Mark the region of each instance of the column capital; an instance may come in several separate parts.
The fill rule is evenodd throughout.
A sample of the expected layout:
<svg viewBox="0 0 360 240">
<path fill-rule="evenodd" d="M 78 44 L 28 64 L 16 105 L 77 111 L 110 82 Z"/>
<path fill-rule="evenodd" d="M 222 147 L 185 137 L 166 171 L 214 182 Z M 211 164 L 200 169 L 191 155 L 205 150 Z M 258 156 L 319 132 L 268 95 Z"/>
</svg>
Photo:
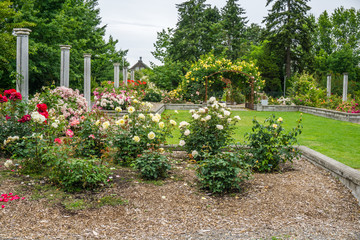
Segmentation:
<svg viewBox="0 0 360 240">
<path fill-rule="evenodd" d="M 59 45 L 61 49 L 68 50 L 70 50 L 71 49 L 71 45 Z"/>
<path fill-rule="evenodd" d="M 116 67 L 120 66 L 120 63 L 115 63 L 113 64 L 115 68 Z"/>
<path fill-rule="evenodd" d="M 83 58 L 91 58 L 91 54 L 87 53 L 86 52 L 83 56 L 85 57 Z"/>
<path fill-rule="evenodd" d="M 28 35 L 33 31 L 27 28 L 14 28 L 13 30 L 15 34 L 15 35 L 19 36 L 20 35 Z"/>
</svg>

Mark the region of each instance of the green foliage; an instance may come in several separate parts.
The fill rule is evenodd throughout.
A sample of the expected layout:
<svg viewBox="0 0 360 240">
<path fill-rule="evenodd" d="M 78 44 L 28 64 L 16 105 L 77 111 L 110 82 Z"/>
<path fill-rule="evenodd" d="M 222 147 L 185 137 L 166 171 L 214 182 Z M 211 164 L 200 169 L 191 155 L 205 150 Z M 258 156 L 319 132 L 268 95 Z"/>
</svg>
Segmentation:
<svg viewBox="0 0 360 240">
<path fill-rule="evenodd" d="M 243 157 L 235 153 L 221 153 L 223 154 L 211 155 L 205 155 L 204 159 L 198 167 L 197 170 L 197 176 L 198 176 L 201 188 L 208 190 L 213 193 L 221 193 L 241 190 L 241 183 L 246 180 L 250 177 L 251 173 L 249 166 L 243 161 Z"/>
<path fill-rule="evenodd" d="M 104 154 L 108 145 L 107 135 L 105 131 L 102 131 L 100 124 L 94 124 L 96 120 L 101 118 L 99 112 L 95 111 L 88 113 L 78 125 L 74 126 L 74 132 L 77 137 L 71 143 L 74 149 L 75 153 L 77 157 L 96 157 L 101 158 Z"/>
<path fill-rule="evenodd" d="M 50 179 L 55 183 L 61 186 L 67 191 L 72 192 L 79 191 L 85 189 L 94 189 L 98 187 L 102 184 L 105 185 L 107 182 L 110 171 L 106 166 L 99 164 L 99 161 L 96 159 L 75 159 L 71 158 L 69 159 L 59 159 L 55 162 L 53 167 L 49 174 Z"/>
<path fill-rule="evenodd" d="M 155 83 L 157 87 L 164 90 L 168 90 L 169 91 L 174 89 L 178 86 L 181 81 L 181 76 L 183 76 L 184 72 L 183 73 L 184 66 L 185 64 L 178 61 L 174 61 L 168 60 L 163 64 L 165 65 L 157 66 L 152 66 L 153 69 L 151 71 L 150 69 L 145 71 L 149 78 L 149 81 Z"/>
<path fill-rule="evenodd" d="M 153 90 L 148 90 L 145 95 L 143 99 L 143 101 L 156 102 L 161 102 L 162 100 L 162 93 L 159 93 Z"/>
<path fill-rule="evenodd" d="M 168 170 L 172 169 L 171 168 L 171 165 L 168 160 L 167 157 L 162 155 L 157 152 L 149 151 L 147 151 L 137 158 L 136 159 L 134 163 L 135 166 L 140 172 L 141 177 L 148 180 L 156 180 L 160 178 L 164 178 L 168 176 Z"/>
<path fill-rule="evenodd" d="M 185 150 L 196 159 L 202 159 L 205 153 L 214 154 L 218 153 L 233 140 L 232 139 L 231 135 L 234 129 L 234 126 L 240 118 L 237 116 L 231 119 L 231 112 L 226 108 L 226 104 L 217 102 L 213 96 L 208 102 L 209 103 L 208 107 L 201 108 L 197 111 L 193 110 L 191 112 L 192 116 L 192 120 L 188 123 L 184 121 L 180 123 L 181 138 L 183 142 L 180 141 L 180 145 L 184 145 Z"/>
<path fill-rule="evenodd" d="M 301 153 L 292 146 L 297 143 L 297 136 L 302 133 L 301 116 L 298 121 L 298 125 L 289 132 L 285 132 L 285 130 L 282 126 L 283 120 L 280 116 L 277 120 L 274 114 L 264 121 L 264 125 L 260 124 L 256 119 L 253 119 L 253 123 L 252 132 L 245 135 L 246 138 L 249 142 L 250 149 L 249 161 L 253 167 L 254 170 L 260 172 L 269 172 L 279 170 L 280 164 L 288 161 L 292 162 L 294 158 L 298 158 Z"/>
</svg>

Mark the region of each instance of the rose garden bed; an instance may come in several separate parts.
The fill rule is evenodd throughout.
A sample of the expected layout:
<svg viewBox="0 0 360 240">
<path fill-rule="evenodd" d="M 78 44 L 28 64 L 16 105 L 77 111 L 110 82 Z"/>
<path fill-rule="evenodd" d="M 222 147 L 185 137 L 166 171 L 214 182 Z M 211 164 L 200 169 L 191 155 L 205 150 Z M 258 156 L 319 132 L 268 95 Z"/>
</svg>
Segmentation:
<svg viewBox="0 0 360 240">
<path fill-rule="evenodd" d="M 2 221 L 0 238 L 23 239 L 171 239 L 358 239 L 360 235 L 359 221 L 360 215 L 360 208 L 357 201 L 343 185 L 326 172 L 304 160 L 295 161 L 292 165 L 286 164 L 281 172 L 266 174 L 254 174 L 253 178 L 243 183 L 244 192 L 215 196 L 199 189 L 194 171 L 195 165 L 184 160 L 184 155 L 178 152 L 170 154 L 173 168 L 168 179 L 161 181 L 144 181 L 140 179 L 138 173 L 130 168 L 117 167 L 112 170 L 113 184 L 96 192 L 84 192 L 69 194 L 49 185 L 45 180 L 22 176 L 17 176 L 12 172 L 6 171 L 2 166 L 0 192 L 15 192 L 26 199 L 10 203 L 0 212 Z"/>
</svg>

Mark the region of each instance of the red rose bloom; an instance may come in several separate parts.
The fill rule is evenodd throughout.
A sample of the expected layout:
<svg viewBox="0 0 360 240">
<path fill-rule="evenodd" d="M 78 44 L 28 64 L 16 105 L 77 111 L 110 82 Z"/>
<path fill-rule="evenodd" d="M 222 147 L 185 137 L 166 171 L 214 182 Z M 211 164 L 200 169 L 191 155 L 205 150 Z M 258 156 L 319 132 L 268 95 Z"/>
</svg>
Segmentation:
<svg viewBox="0 0 360 240">
<path fill-rule="evenodd" d="M 4 95 L 3 97 L 0 93 L 0 103 L 4 102 L 8 102 L 8 100 L 6 96 Z"/>
<path fill-rule="evenodd" d="M 10 98 L 9 96 L 10 100 L 16 101 L 17 100 L 22 100 L 22 96 L 21 93 L 17 92 L 13 92 L 12 94 L 11 92 Z"/>
<path fill-rule="evenodd" d="M 10 96 L 12 93 L 16 93 L 16 90 L 14 89 L 8 89 L 10 90 L 5 90 L 4 92 L 5 96 L 10 97 Z"/>
<path fill-rule="evenodd" d="M 31 120 L 31 116 L 29 115 L 25 115 L 20 119 L 17 121 L 22 123 L 27 122 Z"/>
<path fill-rule="evenodd" d="M 48 111 L 47 110 L 47 105 L 45 104 L 37 104 L 38 111 L 39 113 L 44 112 Z"/>
</svg>

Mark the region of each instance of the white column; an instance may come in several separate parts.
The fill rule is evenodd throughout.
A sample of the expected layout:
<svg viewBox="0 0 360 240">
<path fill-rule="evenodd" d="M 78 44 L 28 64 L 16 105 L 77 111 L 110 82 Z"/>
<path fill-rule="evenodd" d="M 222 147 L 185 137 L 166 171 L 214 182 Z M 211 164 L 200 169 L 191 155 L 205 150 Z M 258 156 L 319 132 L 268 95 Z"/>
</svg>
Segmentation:
<svg viewBox="0 0 360 240">
<path fill-rule="evenodd" d="M 71 46 L 69 45 L 60 45 L 61 53 L 61 60 L 60 79 L 60 86 L 64 86 L 68 88 L 69 86 L 69 78 L 70 60 L 70 52 Z"/>
<path fill-rule="evenodd" d="M 123 70 L 123 81 L 124 85 L 127 85 L 127 82 L 128 78 L 127 80 L 128 76 L 127 78 L 128 72 L 128 71 L 127 67 L 124 67 Z"/>
<path fill-rule="evenodd" d="M 131 70 L 131 80 L 135 80 L 135 70 Z"/>
<path fill-rule="evenodd" d="M 115 88 L 119 88 L 119 69 L 120 63 L 114 63 L 114 86 Z"/>
<path fill-rule="evenodd" d="M 348 87 L 348 73 L 344 73 L 343 86 L 343 99 L 342 99 L 344 102 L 347 101 Z"/>
<path fill-rule="evenodd" d="M 91 103 L 91 54 L 84 54 L 84 96 L 86 100 L 88 105 L 88 109 L 90 109 L 92 108 Z"/>
<path fill-rule="evenodd" d="M 331 74 L 328 74 L 327 77 L 327 97 L 329 98 L 331 95 Z"/>
<path fill-rule="evenodd" d="M 29 46 L 29 35 L 31 31 L 30 29 L 22 28 L 14 28 L 13 30 L 15 34 L 17 37 L 17 46 L 16 69 L 17 74 L 16 83 L 16 90 L 21 93 L 23 100 L 27 101 L 28 99 L 29 85 L 29 76 L 28 72 L 29 66 L 29 56 L 28 52 Z"/>
</svg>

